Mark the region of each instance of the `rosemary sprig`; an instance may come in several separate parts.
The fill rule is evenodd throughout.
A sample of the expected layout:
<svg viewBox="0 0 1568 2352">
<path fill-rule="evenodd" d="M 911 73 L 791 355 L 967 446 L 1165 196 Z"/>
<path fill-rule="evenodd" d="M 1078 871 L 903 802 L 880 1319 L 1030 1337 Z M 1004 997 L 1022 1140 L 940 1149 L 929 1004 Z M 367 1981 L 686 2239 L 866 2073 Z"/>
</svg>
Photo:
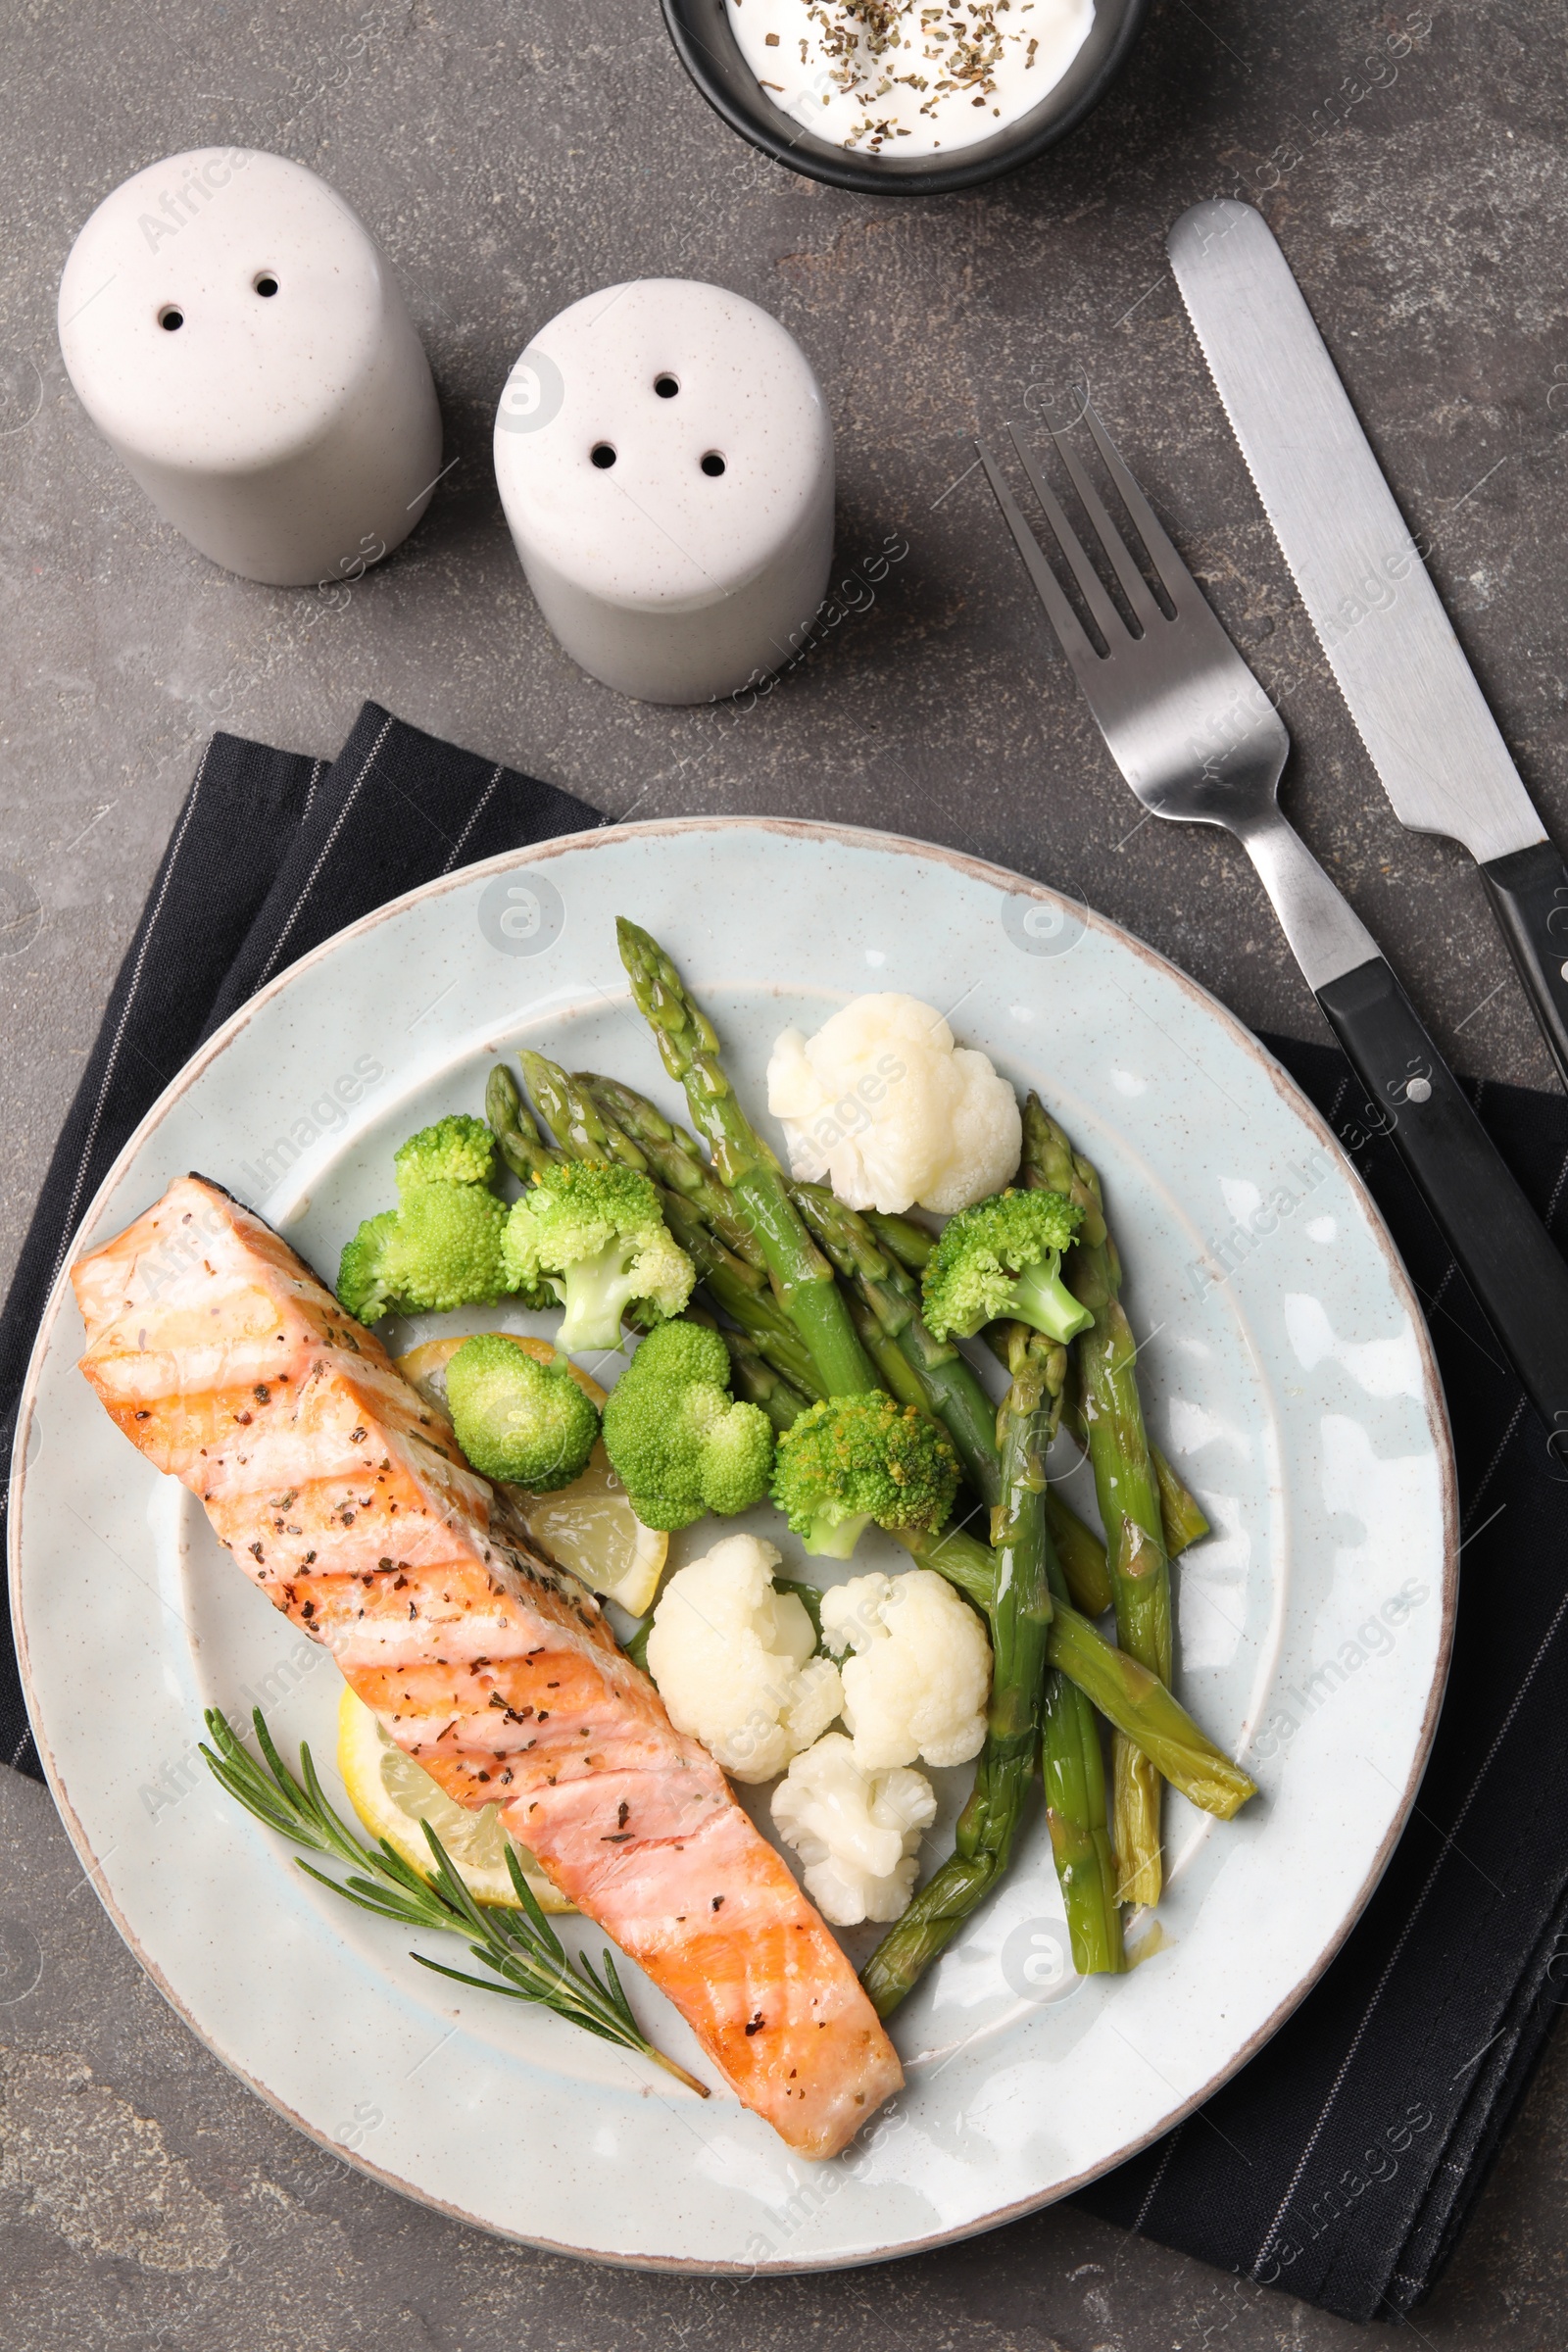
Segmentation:
<svg viewBox="0 0 1568 2352">
<path fill-rule="evenodd" d="M 298 1866 L 318 1883 L 367 1911 L 414 1929 L 447 1931 L 468 1938 L 471 1955 L 496 1973 L 482 1978 L 411 1952 L 418 1965 L 485 1990 L 547 2006 L 567 2022 L 653 2061 L 705 2098 L 708 2088 L 646 2039 L 636 2021 L 607 1947 L 600 1975 L 584 1955 L 572 1963 L 529 1887 L 509 1841 L 506 1862 L 521 1911 L 483 1907 L 476 1903 L 428 1822 L 421 1825 L 431 1850 L 434 1877 L 428 1879 L 409 1865 L 384 1838 L 369 1848 L 351 1832 L 323 1792 L 308 1745 L 301 1743 L 299 1779 L 283 1763 L 259 1707 L 252 1717 L 262 1764 L 246 1749 L 220 1709 L 206 1710 L 205 1721 L 214 1745 L 200 1750 L 220 1787 L 254 1817 L 290 1841 L 348 1865 L 354 1874 L 342 1882 L 302 1860 Z"/>
</svg>

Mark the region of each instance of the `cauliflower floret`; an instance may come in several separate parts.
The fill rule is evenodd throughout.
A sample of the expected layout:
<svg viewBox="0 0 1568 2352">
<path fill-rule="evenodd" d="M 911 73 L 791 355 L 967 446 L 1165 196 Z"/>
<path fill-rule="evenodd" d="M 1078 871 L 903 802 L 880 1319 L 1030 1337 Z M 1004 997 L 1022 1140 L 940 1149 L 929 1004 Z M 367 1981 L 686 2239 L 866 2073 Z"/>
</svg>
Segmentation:
<svg viewBox="0 0 1568 2352">
<path fill-rule="evenodd" d="M 791 1028 L 777 1038 L 767 1072 L 768 1107 L 784 1124 L 793 1174 L 802 1180 L 829 1182 L 838 1197 L 851 1206 L 897 1214 L 914 1204 L 948 1215 L 1000 1190 L 1016 1173 L 1021 1150 L 1021 1117 L 1013 1090 L 979 1051 L 956 1047 L 949 1023 L 936 1009 L 904 994 L 886 993 L 857 997 L 830 1017 L 810 1039 Z"/>
<path fill-rule="evenodd" d="M 658 1603 L 647 1646 L 648 1669 L 677 1729 L 699 1740 L 732 1779 L 753 1785 L 773 1779 L 838 1717 L 843 1701 L 839 1670 L 830 1660 L 811 1656 L 816 1642 L 808 1614 L 797 1595 L 777 1593 L 771 1580 L 781 1555 L 772 1544 L 745 1534 L 728 1537 L 671 1578 Z"/>
<path fill-rule="evenodd" d="M 843 1927 L 897 1920 L 907 1907 L 912 1893 L 921 1833 L 935 1818 L 936 1798 L 928 1780 L 906 1767 L 867 1773 L 857 1761 L 852 1741 L 841 1734 L 829 1733 L 795 1759 L 770 1799 L 773 1818 L 784 1839 L 802 1855 L 805 1886 L 829 1924 Z"/>
<path fill-rule="evenodd" d="M 938 1573 L 915 1569 L 893 1578 L 878 1572 L 856 1578 L 824 1593 L 821 1614 L 824 1644 L 837 1654 L 854 1649 L 842 1667 L 843 1720 L 853 1736 L 856 1763 L 867 1772 L 923 1761 L 934 1766 L 956 1765 L 975 1756 L 983 1744 L 992 1670 L 990 1645 L 980 1618 Z"/>
</svg>

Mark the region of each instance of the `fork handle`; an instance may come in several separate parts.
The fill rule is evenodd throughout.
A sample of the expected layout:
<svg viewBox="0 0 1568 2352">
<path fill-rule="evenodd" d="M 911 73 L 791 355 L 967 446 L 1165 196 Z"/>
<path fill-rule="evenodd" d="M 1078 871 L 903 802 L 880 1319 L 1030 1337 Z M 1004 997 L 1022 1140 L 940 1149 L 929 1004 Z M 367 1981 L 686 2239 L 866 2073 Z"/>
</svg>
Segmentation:
<svg viewBox="0 0 1568 2352">
<path fill-rule="evenodd" d="M 1387 962 L 1377 956 L 1314 992 L 1378 1114 L 1374 1132 L 1390 1133 L 1547 1432 L 1548 1448 L 1568 1465 L 1568 1268 L 1430 1037 Z"/>
<path fill-rule="evenodd" d="M 1553 842 L 1544 841 L 1482 864 L 1480 870 L 1497 919 L 1564 1085 L 1568 1087 L 1568 866 Z"/>
</svg>

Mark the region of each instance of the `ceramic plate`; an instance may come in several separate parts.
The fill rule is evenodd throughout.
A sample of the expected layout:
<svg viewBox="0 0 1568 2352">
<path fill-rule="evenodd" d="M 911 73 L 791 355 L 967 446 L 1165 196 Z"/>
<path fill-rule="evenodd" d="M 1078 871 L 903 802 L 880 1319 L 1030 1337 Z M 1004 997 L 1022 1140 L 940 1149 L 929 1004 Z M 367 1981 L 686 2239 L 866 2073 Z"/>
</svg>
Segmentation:
<svg viewBox="0 0 1568 2352">
<path fill-rule="evenodd" d="M 730 1066 L 757 1109 L 771 1039 L 867 989 L 908 990 L 939 1007 L 1020 1087 L 1036 1086 L 1101 1167 L 1121 1249 L 1154 1435 L 1200 1495 L 1215 1532 L 1179 1564 L 1178 1687 L 1202 1725 L 1251 1768 L 1262 1793 L 1229 1826 L 1167 1798 L 1169 1892 L 1130 1975 L 1082 1983 L 1071 1974 L 1048 1840 L 1035 1818 L 1004 1886 L 894 2020 L 908 2085 L 847 2156 L 820 2167 L 797 2160 L 720 2086 L 707 2103 L 540 2011 L 441 1984 L 408 1958 L 409 1936 L 322 1894 L 209 1780 L 196 1755 L 203 1706 L 265 1707 L 282 1745 L 333 1754 L 337 1676 L 232 1568 L 191 1497 L 153 1472 L 112 1426 L 74 1368 L 82 1332 L 67 1286 L 51 1301 L 25 1392 L 13 1489 L 11 1589 L 32 1718 L 51 1785 L 95 1886 L 146 1970 L 213 2050 L 303 2130 L 394 2185 L 491 2230 L 594 2257 L 701 2270 L 784 2271 L 858 2263 L 957 2237 L 1053 2200 L 1165 2131 L 1257 2049 L 1323 1968 L 1376 1884 L 1414 1796 L 1441 1699 L 1452 1617 L 1454 1492 L 1444 1406 L 1420 1313 L 1384 1229 L 1322 1121 L 1250 1037 L 1197 986 L 1112 925 L 999 869 L 891 837 L 802 824 L 700 820 L 607 829 L 465 870 L 380 911 L 287 971 L 196 1055 L 128 1145 L 82 1229 L 101 1243 L 194 1167 L 255 1204 L 325 1277 L 359 1218 L 388 1204 L 393 1147 L 442 1111 L 479 1108 L 491 1057 L 528 1042 L 571 1066 L 613 1070 L 681 1111 L 623 983 L 612 918 L 630 911 L 667 944 L 721 1028 Z M 632 1970 L 634 2003 L 662 2045 L 713 2081 L 680 2020 Z M 527 1316 L 489 1309 L 467 1321 L 529 1329 Z M 765 1515 L 795 1574 L 799 1547 Z M 1092 1513 L 1087 1471 L 1066 1492 Z M 950 1822 L 964 1775 L 942 1790 Z"/>
</svg>

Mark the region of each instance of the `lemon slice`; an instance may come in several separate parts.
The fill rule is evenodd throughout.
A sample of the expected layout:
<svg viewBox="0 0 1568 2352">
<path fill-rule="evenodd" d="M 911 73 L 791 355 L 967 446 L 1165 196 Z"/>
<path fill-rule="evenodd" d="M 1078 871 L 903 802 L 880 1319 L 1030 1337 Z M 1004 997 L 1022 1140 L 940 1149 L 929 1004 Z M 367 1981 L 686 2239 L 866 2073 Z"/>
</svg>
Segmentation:
<svg viewBox="0 0 1568 2352">
<path fill-rule="evenodd" d="M 637 1518 L 599 1440 L 582 1476 L 569 1487 L 540 1496 L 511 1485 L 502 1488 L 533 1539 L 556 1560 L 636 1618 L 644 1615 L 652 1604 L 667 1556 L 668 1535 L 646 1528 Z M 460 1337 L 433 1341 L 397 1359 L 399 1369 L 426 1400 L 450 1415 L 445 1377 L 446 1365 L 465 1341 Z M 545 1340 L 503 1334 L 541 1363 L 553 1362 L 558 1351 Z M 602 1411 L 607 1393 L 577 1365 L 567 1364 L 574 1380 Z"/>
<path fill-rule="evenodd" d="M 646 1528 L 636 1517 L 601 1443 L 597 1441 L 584 1473 L 571 1487 L 543 1496 L 512 1493 L 530 1533 L 552 1558 L 572 1569 L 594 1590 L 639 1619 L 651 1608 L 667 1556 L 667 1535 Z"/>
<path fill-rule="evenodd" d="M 478 1904 L 520 1909 L 504 1860 L 506 1845 L 513 1842 L 528 1885 L 545 1913 L 564 1913 L 575 1909 L 544 1876 L 527 1851 L 507 1837 L 495 1804 L 475 1810 L 463 1807 L 387 1736 L 374 1712 L 345 1684 L 339 1704 L 338 1766 L 355 1812 L 371 1836 L 384 1838 L 404 1860 L 427 1878 L 431 1876 L 431 1854 L 419 1825 L 427 1820 Z"/>
</svg>

